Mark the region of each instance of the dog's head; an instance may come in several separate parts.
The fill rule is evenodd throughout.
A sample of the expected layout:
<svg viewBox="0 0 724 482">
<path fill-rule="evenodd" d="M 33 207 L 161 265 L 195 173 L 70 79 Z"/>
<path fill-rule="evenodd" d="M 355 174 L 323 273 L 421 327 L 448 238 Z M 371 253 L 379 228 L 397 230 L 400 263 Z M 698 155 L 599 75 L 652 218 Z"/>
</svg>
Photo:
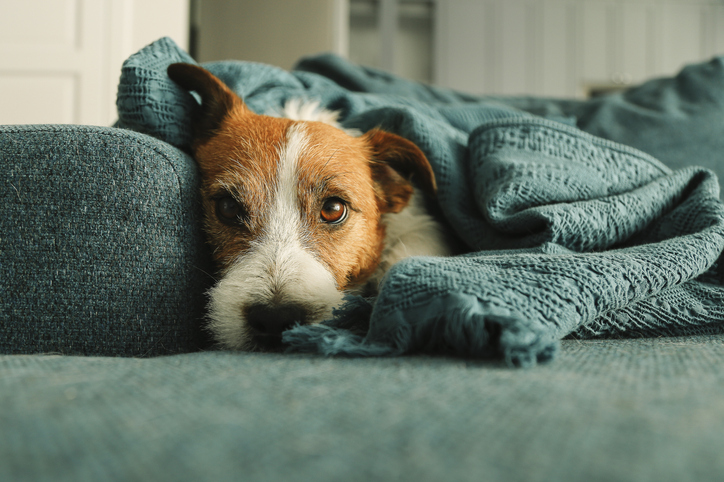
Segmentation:
<svg viewBox="0 0 724 482">
<path fill-rule="evenodd" d="M 241 349 L 264 349 L 280 347 L 282 331 L 297 323 L 315 323 L 329 317 L 333 308 L 341 303 L 343 292 L 362 286 L 376 270 L 384 244 L 385 228 L 381 220 L 382 214 L 399 212 L 407 205 L 413 192 L 412 176 L 424 191 L 435 192 L 435 179 L 426 157 L 414 144 L 396 135 L 376 129 L 357 137 L 351 136 L 335 126 L 320 122 L 300 121 L 255 114 L 223 83 L 203 68 L 188 64 L 173 64 L 168 69 L 168 76 L 184 89 L 196 92 L 202 99 L 194 116 L 192 154 L 201 172 L 205 227 L 221 277 L 210 293 L 210 329 L 223 347 Z"/>
</svg>

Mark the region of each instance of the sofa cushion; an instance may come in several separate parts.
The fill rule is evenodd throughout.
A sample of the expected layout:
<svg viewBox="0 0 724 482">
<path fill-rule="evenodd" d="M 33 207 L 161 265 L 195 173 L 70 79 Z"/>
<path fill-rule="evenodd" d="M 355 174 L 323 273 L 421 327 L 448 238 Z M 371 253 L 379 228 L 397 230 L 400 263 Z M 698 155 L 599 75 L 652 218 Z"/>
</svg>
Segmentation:
<svg viewBox="0 0 724 482">
<path fill-rule="evenodd" d="M 0 161 L 5 179 L 0 188 L 2 211 L 0 223 L 0 353 L 60 352 L 66 354 L 125 356 L 148 356 L 193 351 L 205 343 L 199 327 L 204 305 L 204 292 L 210 279 L 199 225 L 198 179 L 192 159 L 180 151 L 151 137 L 125 130 L 103 127 L 71 126 L 1 126 L 0 131 Z"/>
<path fill-rule="evenodd" d="M 724 465 L 721 449 L 724 443 L 724 335 L 677 338 L 563 342 L 558 362 L 523 371 L 504 370 L 499 364 L 435 357 L 404 357 L 396 359 L 355 359 L 260 353 L 206 352 L 139 360 L 42 356 L 0 357 L 0 481 L 106 481 L 146 480 L 173 481 L 447 481 L 670 482 L 722 480 Z"/>
</svg>

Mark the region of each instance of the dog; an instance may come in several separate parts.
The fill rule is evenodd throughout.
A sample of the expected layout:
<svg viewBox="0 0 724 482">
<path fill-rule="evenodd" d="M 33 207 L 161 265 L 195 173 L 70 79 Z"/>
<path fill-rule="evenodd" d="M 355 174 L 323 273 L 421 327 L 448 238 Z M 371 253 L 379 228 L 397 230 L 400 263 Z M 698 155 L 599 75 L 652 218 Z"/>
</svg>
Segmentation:
<svg viewBox="0 0 724 482">
<path fill-rule="evenodd" d="M 426 208 L 426 200 L 436 195 L 436 180 L 428 159 L 415 144 L 397 135 L 375 128 L 363 134 L 342 129 L 335 113 L 298 100 L 287 103 L 282 116 L 253 113 L 239 97 L 209 71 L 193 64 L 173 64 L 166 69 L 170 78 L 184 90 L 197 93 L 201 101 L 193 115 L 191 153 L 200 171 L 205 230 L 220 277 L 209 291 L 208 327 L 221 348 L 254 351 L 278 351 L 283 348 L 282 333 L 297 324 L 314 324 L 330 318 L 334 309 L 342 304 L 345 293 L 373 295 L 390 267 L 407 256 L 447 256 L 454 253 L 448 232 Z"/>
</svg>

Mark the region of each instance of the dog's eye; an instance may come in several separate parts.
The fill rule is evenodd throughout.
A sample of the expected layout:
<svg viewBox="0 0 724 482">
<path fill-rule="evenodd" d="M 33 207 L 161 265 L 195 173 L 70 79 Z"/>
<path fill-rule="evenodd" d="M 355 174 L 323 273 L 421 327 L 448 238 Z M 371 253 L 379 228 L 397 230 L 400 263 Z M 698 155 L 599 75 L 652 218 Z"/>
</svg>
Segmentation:
<svg viewBox="0 0 724 482">
<path fill-rule="evenodd" d="M 237 223 L 242 216 L 243 212 L 242 206 L 231 196 L 225 196 L 216 200 L 216 215 L 222 222 L 229 223 Z"/>
<path fill-rule="evenodd" d="M 322 206 L 320 216 L 322 221 L 329 224 L 338 224 L 344 221 L 347 216 L 347 208 L 345 203 L 341 199 L 333 197 L 326 200 Z"/>
</svg>

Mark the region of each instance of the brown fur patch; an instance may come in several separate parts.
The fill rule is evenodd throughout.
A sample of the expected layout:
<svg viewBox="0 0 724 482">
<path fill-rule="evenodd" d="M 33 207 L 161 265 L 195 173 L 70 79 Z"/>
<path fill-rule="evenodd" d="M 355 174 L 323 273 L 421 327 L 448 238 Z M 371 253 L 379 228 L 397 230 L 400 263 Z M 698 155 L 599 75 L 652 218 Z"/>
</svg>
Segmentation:
<svg viewBox="0 0 724 482">
<path fill-rule="evenodd" d="M 384 245 L 385 229 L 379 218 L 386 212 L 398 212 L 406 206 L 413 192 L 410 179 L 414 177 L 427 192 L 435 193 L 435 181 L 430 165 L 422 152 L 412 143 L 398 136 L 375 129 L 361 137 L 353 137 L 332 126 L 318 122 L 296 121 L 253 114 L 243 102 L 216 78 L 198 67 L 179 65 L 169 68 L 169 75 L 187 89 L 200 91 L 203 99 L 192 150 L 202 175 L 202 194 L 205 212 L 205 226 L 213 251 L 213 255 L 223 273 L 264 234 L 275 192 L 281 152 L 286 144 L 288 129 L 294 124 L 303 124 L 308 144 L 298 160 L 297 196 L 302 226 L 301 241 L 333 274 L 339 291 L 364 284 L 377 268 Z M 231 196 L 243 207 L 244 219 L 235 224 L 220 221 L 216 213 L 216 202 L 223 196 Z M 338 224 L 324 223 L 319 215 L 323 204 L 328 198 L 340 198 L 348 208 L 346 220 Z"/>
<path fill-rule="evenodd" d="M 342 290 L 364 283 L 377 267 L 384 242 L 384 229 L 380 222 L 380 213 L 374 184 L 372 180 L 367 147 L 362 139 L 352 137 L 331 126 L 316 122 L 304 122 L 308 140 L 308 147 L 299 161 L 299 191 L 302 211 L 306 217 L 305 224 L 308 228 L 310 247 L 335 276 L 338 288 Z M 320 213 L 324 200 L 337 196 L 347 204 L 347 220 L 339 225 L 332 225 L 321 222 Z"/>
<path fill-rule="evenodd" d="M 273 198 L 279 160 L 278 155 L 286 140 L 286 130 L 288 121 L 251 114 L 247 111 L 231 111 L 220 125 L 218 134 L 196 148 L 194 157 L 202 173 L 202 196 L 206 215 L 205 227 L 213 248 L 213 256 L 223 270 L 227 269 L 239 255 L 249 249 L 252 240 L 260 236 L 263 231 L 264 219 Z M 216 199 L 227 192 L 242 205 L 247 215 L 244 222 L 232 227 L 223 223 L 216 217 Z"/>
<path fill-rule="evenodd" d="M 404 207 L 412 191 L 408 181 L 379 161 L 370 162 L 371 149 L 365 138 L 354 138 L 334 127 L 316 122 L 303 122 L 308 145 L 298 160 L 298 176 L 297 194 L 302 215 L 303 244 L 332 272 L 340 291 L 363 284 L 376 270 L 384 244 L 384 226 L 379 222 L 382 212 L 391 212 L 388 199 L 392 189 L 407 195 L 398 195 L 394 211 Z M 223 270 L 228 269 L 239 254 L 249 249 L 253 240 L 262 236 L 274 195 L 280 152 L 287 140 L 286 132 L 295 121 L 232 111 L 224 119 L 217 135 L 196 148 L 195 156 L 201 170 L 203 179 L 202 195 L 206 212 L 206 229 L 214 249 L 214 257 Z M 216 217 L 215 198 L 225 191 L 242 204 L 247 214 L 245 223 L 233 227 L 223 223 Z M 341 198 L 347 206 L 347 219 L 339 225 L 326 224 L 321 220 L 320 213 L 324 201 L 333 197 Z"/>
</svg>

